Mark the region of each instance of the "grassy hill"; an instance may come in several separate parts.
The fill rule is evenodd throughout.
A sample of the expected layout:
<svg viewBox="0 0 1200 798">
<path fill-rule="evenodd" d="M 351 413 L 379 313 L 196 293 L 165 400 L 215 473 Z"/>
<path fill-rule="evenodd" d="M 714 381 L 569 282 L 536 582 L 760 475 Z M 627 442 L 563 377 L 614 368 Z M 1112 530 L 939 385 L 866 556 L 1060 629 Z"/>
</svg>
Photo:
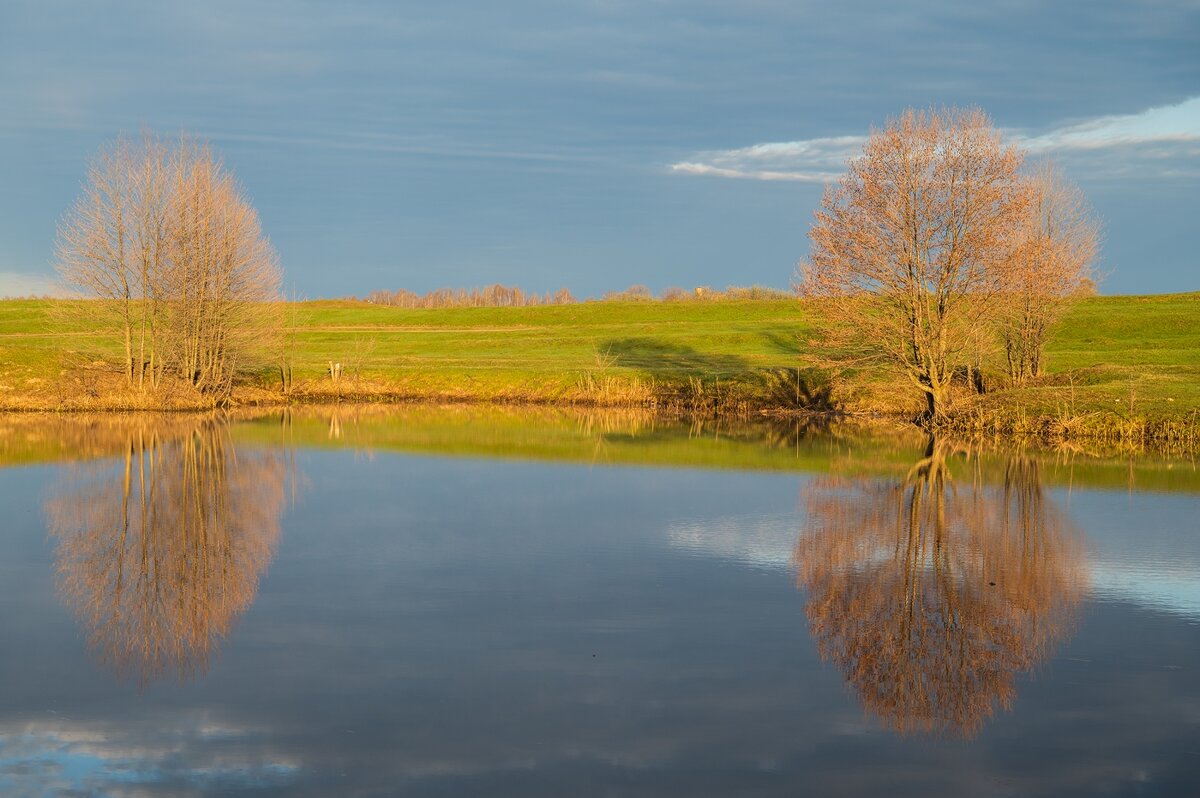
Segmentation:
<svg viewBox="0 0 1200 798">
<path fill-rule="evenodd" d="M 399 309 L 346 301 L 318 301 L 294 305 L 296 395 L 303 400 L 339 399 L 517 401 L 620 406 L 675 401 L 682 406 L 757 408 L 789 405 L 789 368 L 798 367 L 811 328 L 803 306 L 795 301 L 657 302 L 610 302 L 522 308 Z M 1130 422 L 1186 421 L 1200 406 L 1200 293 L 1141 297 L 1097 297 L 1081 301 L 1055 331 L 1047 353 L 1048 376 L 1019 390 L 996 390 L 982 397 L 964 397 L 955 410 L 962 421 L 991 429 L 1049 419 L 1102 426 Z M 80 313 L 63 320 L 45 300 L 0 301 L 0 409 L 125 406 L 111 392 L 118 383 L 111 365 L 117 344 Z M 854 410 L 906 413 L 920 406 L 912 390 L 863 373 L 841 399 Z M 238 386 L 235 399 L 263 404 L 278 399 L 278 379 L 267 369 Z M 329 362 L 342 363 L 343 375 L 336 383 L 327 372 Z"/>
</svg>

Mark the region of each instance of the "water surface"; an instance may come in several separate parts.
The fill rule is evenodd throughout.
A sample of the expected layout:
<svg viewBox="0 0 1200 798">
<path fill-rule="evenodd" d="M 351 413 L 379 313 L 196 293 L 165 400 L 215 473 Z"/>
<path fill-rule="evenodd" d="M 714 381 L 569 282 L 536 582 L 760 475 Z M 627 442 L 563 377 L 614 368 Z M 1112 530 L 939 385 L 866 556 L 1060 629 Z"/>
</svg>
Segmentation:
<svg viewBox="0 0 1200 798">
<path fill-rule="evenodd" d="M 636 414 L 600 415 L 454 408 L 410 408 L 387 411 L 318 410 L 244 418 L 0 419 L 0 497 L 5 514 L 0 557 L 0 792 L 6 795 L 1115 795 L 1200 794 L 1200 477 L 1192 460 L 1164 455 L 1094 457 L 1086 453 L 986 452 L 909 433 L 889 436 L 778 425 L 674 424 Z"/>
</svg>

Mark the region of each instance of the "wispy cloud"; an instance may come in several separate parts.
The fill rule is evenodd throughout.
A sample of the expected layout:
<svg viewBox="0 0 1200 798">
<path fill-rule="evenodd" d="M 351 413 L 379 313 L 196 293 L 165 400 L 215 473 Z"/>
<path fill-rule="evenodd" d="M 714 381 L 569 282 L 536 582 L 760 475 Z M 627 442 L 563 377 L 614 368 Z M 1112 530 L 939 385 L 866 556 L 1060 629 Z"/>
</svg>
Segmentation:
<svg viewBox="0 0 1200 798">
<path fill-rule="evenodd" d="M 671 164 L 670 171 L 689 174 L 761 180 L 787 180 L 805 182 L 827 182 L 835 179 L 842 173 L 845 161 L 860 150 L 866 138 L 861 136 L 839 136 L 788 142 L 765 143 L 737 149 L 700 152 L 692 160 Z"/>
<path fill-rule="evenodd" d="M 1175 162 L 1200 158 L 1200 96 L 1173 105 L 1151 108 L 1135 114 L 1106 116 L 1061 126 L 1040 133 L 1023 130 L 1008 130 L 1010 138 L 1034 154 L 1083 153 L 1100 150 L 1121 150 L 1134 157 L 1148 154 Z M 765 143 L 742 148 L 700 152 L 688 159 L 670 165 L 670 170 L 677 173 L 757 180 L 782 180 L 822 183 L 834 180 L 843 173 L 846 162 L 860 153 L 866 136 L 837 136 L 787 142 Z M 1162 175 L 1192 174 L 1191 170 L 1181 170 L 1174 166 L 1164 165 L 1156 172 Z"/>
<path fill-rule="evenodd" d="M 1136 114 L 1106 116 L 1076 124 L 1060 127 L 1039 135 L 1030 135 L 1026 132 L 1018 132 L 1015 137 L 1024 146 L 1033 152 L 1050 152 L 1066 150 L 1087 150 L 1114 147 L 1153 144 L 1200 143 L 1200 97 L 1195 97 L 1174 105 L 1151 108 Z"/>
</svg>

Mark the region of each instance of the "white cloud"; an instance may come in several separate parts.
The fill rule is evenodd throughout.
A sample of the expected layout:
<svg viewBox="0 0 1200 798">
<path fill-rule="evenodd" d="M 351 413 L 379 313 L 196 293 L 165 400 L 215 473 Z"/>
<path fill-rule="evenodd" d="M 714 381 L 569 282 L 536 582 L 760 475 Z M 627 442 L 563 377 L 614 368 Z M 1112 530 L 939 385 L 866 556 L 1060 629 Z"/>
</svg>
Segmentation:
<svg viewBox="0 0 1200 798">
<path fill-rule="evenodd" d="M 1040 133 L 1020 130 L 1007 130 L 1011 139 L 1034 154 L 1088 154 L 1099 150 L 1118 151 L 1128 158 L 1151 156 L 1162 162 L 1155 173 L 1164 176 L 1192 175 L 1195 170 L 1179 168 L 1179 161 L 1200 159 L 1200 96 L 1173 105 L 1151 108 L 1135 114 L 1105 116 L 1082 122 L 1065 125 Z M 670 170 L 677 173 L 757 180 L 782 180 L 823 183 L 837 179 L 844 171 L 846 162 L 860 153 L 866 136 L 836 136 L 786 142 L 765 143 L 742 148 L 701 152 L 684 161 L 671 164 Z M 1120 158 L 1105 158 L 1105 168 L 1124 172 Z M 1140 165 L 1135 171 L 1142 174 L 1147 167 Z"/>
<path fill-rule="evenodd" d="M 737 149 L 698 153 L 693 160 L 671 164 L 671 171 L 680 173 L 760 180 L 785 180 L 822 183 L 837 179 L 843 170 L 846 160 L 861 150 L 865 136 L 839 136 L 788 142 L 765 143 Z"/>
<path fill-rule="evenodd" d="M 0 299 L 7 298 L 50 295 L 57 294 L 58 290 L 52 277 L 46 275 L 25 273 L 10 271 L 0 271 Z"/>
<path fill-rule="evenodd" d="M 1016 134 L 1015 139 L 1033 152 L 1050 152 L 1066 150 L 1087 150 L 1123 146 L 1200 142 L 1200 96 L 1174 105 L 1151 108 L 1136 114 L 1106 116 L 1077 124 L 1060 127 L 1040 135 Z"/>
</svg>

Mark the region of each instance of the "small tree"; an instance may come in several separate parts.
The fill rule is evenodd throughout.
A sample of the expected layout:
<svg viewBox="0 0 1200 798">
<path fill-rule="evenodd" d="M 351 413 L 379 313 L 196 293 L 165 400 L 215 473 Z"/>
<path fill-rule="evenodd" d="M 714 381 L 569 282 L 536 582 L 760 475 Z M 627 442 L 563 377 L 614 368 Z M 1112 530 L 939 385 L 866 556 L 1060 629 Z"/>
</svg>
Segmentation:
<svg viewBox="0 0 1200 798">
<path fill-rule="evenodd" d="M 91 311 L 116 330 L 122 342 L 122 370 L 129 385 L 144 388 L 148 374 L 153 381 L 155 358 L 155 323 L 157 288 L 165 267 L 167 226 L 170 207 L 168 149 L 156 137 L 145 133 L 138 142 L 122 136 L 99 152 L 89 163 L 84 191 L 60 223 L 56 251 L 57 270 L 63 282 L 76 293 L 101 300 Z"/>
<path fill-rule="evenodd" d="M 206 146 L 185 142 L 176 161 L 170 235 L 172 265 L 163 292 L 170 309 L 172 344 L 179 376 L 204 391 L 227 393 L 237 366 L 268 351 L 279 326 L 280 272 L 274 250 L 261 232 L 257 214 L 230 173 L 223 169 Z"/>
<path fill-rule="evenodd" d="M 1005 144 L 982 110 L 909 110 L 870 135 L 861 156 L 850 162 L 847 173 L 836 186 L 828 187 L 810 233 L 812 245 L 809 261 L 800 264 L 800 293 L 820 299 L 829 345 L 864 362 L 895 370 L 912 382 L 925 396 L 927 417 L 932 420 L 944 414 L 954 371 L 969 358 L 977 325 L 994 315 L 994 300 L 1005 284 L 1003 273 L 1010 263 L 1009 251 L 1024 214 L 1027 192 L 1018 173 L 1024 158 L 1015 147 Z"/>
<path fill-rule="evenodd" d="M 1028 180 L 1030 198 L 1006 276 L 1004 311 L 1000 320 L 1000 330 L 1010 379 L 1016 383 L 1041 375 L 1044 362 L 1044 349 L 1050 327 L 1059 319 L 1072 300 L 1095 290 L 1092 265 L 1098 251 L 1100 230 L 1081 191 L 1061 174 L 1049 161 L 1037 166 Z"/>
<path fill-rule="evenodd" d="M 170 145 L 146 133 L 138 144 L 122 137 L 99 153 L 89 166 L 84 191 L 59 226 L 56 264 L 63 282 L 84 296 L 101 300 L 87 305 L 82 312 L 93 314 L 98 310 L 113 317 L 123 347 L 123 371 L 129 384 L 139 390 L 156 387 L 164 374 L 172 373 L 201 390 L 221 395 L 228 392 L 236 366 L 249 360 L 268 343 L 278 325 L 279 269 L 275 254 L 260 228 L 256 213 L 233 178 L 213 156 L 209 148 L 184 138 Z"/>
</svg>

